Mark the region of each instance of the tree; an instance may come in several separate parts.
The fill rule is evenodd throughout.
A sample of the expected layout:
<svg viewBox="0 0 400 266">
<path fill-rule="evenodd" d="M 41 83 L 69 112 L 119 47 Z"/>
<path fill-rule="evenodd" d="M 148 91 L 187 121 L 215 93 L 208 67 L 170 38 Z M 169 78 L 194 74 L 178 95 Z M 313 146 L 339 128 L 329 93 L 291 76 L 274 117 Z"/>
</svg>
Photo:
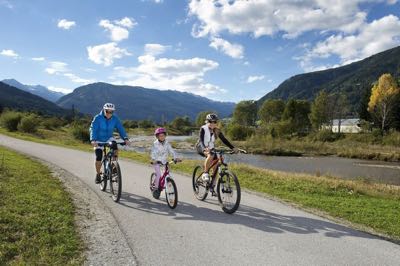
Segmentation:
<svg viewBox="0 0 400 266">
<path fill-rule="evenodd" d="M 327 93 L 323 90 L 317 96 L 314 100 L 311 106 L 310 120 L 312 125 L 315 130 L 320 130 L 322 125 L 328 123 L 329 121 L 329 98 Z"/>
<path fill-rule="evenodd" d="M 336 93 L 332 95 L 331 94 L 332 102 L 331 106 L 333 113 L 333 117 L 338 120 L 338 133 L 342 132 L 341 131 L 341 123 L 346 114 L 349 112 L 349 105 L 347 96 L 344 93 L 340 92 L 341 93 Z"/>
<path fill-rule="evenodd" d="M 368 110 L 372 115 L 376 117 L 381 124 L 381 130 L 384 131 L 390 126 L 391 118 L 396 100 L 400 91 L 398 87 L 397 83 L 393 77 L 389 74 L 383 74 L 379 79 L 377 84 L 375 84 L 372 88 L 370 100 L 368 106 Z"/>
<path fill-rule="evenodd" d="M 243 126 L 254 126 L 257 118 L 257 104 L 256 102 L 252 100 L 247 100 L 249 101 L 242 101 L 237 104 L 234 110 L 233 115 L 233 119 L 235 123 L 238 123 Z"/>
<path fill-rule="evenodd" d="M 277 99 L 271 99 L 264 101 L 264 102 L 258 112 L 259 117 L 262 123 L 266 125 L 267 124 L 279 121 L 281 120 L 285 108 L 285 104 L 283 100 Z"/>
<path fill-rule="evenodd" d="M 368 87 L 366 87 L 361 98 L 358 108 L 358 115 L 360 119 L 367 121 L 371 121 L 371 115 L 369 111 L 368 110 L 368 105 L 370 100 L 371 94 L 371 89 Z"/>
<path fill-rule="evenodd" d="M 297 100 L 291 99 L 287 102 L 282 118 L 284 121 L 288 121 L 291 127 L 290 132 L 293 133 L 306 133 L 309 129 L 310 125 L 310 121 L 308 117 L 310 112 L 310 103 L 305 100 Z"/>
</svg>

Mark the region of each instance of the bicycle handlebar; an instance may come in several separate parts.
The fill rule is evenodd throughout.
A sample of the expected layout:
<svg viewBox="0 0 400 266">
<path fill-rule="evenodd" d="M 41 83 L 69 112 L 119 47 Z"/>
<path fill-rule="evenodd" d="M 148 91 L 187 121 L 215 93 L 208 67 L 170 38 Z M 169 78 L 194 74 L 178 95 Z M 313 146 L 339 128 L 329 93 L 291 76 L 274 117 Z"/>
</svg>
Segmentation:
<svg viewBox="0 0 400 266">
<path fill-rule="evenodd" d="M 162 165 L 173 164 L 171 163 L 177 164 L 178 162 L 182 162 L 182 160 L 180 159 L 176 160 L 173 160 L 169 161 L 164 164 L 160 161 L 154 162 L 151 161 L 150 164 L 157 164 Z"/>
<path fill-rule="evenodd" d="M 106 147 L 110 147 L 110 142 L 96 142 L 99 147 L 105 146 Z M 124 142 L 117 142 L 115 143 L 122 146 L 126 145 L 126 143 Z"/>
</svg>

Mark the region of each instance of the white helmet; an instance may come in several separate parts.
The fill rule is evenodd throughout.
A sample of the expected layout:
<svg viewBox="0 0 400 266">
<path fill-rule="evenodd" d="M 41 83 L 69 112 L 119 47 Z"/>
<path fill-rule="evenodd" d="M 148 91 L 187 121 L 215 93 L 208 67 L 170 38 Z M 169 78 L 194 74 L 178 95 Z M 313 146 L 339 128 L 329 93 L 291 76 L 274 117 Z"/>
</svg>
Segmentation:
<svg viewBox="0 0 400 266">
<path fill-rule="evenodd" d="M 105 103 L 103 107 L 104 110 L 110 110 L 115 111 L 115 107 L 114 104 L 110 103 Z"/>
</svg>

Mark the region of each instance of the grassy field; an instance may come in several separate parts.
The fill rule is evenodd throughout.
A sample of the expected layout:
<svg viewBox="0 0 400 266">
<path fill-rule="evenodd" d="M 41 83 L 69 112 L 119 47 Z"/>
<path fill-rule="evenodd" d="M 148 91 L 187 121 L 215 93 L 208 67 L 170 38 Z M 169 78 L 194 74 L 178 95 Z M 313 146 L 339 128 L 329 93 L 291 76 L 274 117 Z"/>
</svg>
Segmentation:
<svg viewBox="0 0 400 266">
<path fill-rule="evenodd" d="M 84 260 L 83 253 L 84 246 L 74 225 L 74 208 L 68 194 L 64 191 L 60 181 L 52 177 L 50 171 L 39 163 L 24 156 L 11 151 L 0 146 L 0 265 L 82 265 Z"/>
<path fill-rule="evenodd" d="M 304 208 L 313 210 L 332 217 L 343 219 L 352 223 L 354 227 L 365 230 L 372 230 L 396 240 L 400 240 L 400 187 L 378 184 L 372 184 L 361 181 L 353 181 L 324 177 L 319 177 L 308 175 L 299 175 L 261 169 L 239 164 L 232 164 L 231 169 L 238 175 L 242 187 L 253 191 L 272 196 Z M 29 140 L 58 145 L 83 150 L 90 151 L 90 146 L 73 140 L 66 135 L 61 137 L 59 132 L 39 131 L 41 138 L 36 135 L 30 135 L 18 133 L 6 133 L 10 135 Z M 173 166 L 173 171 L 178 171 L 185 174 L 191 175 L 193 168 L 199 161 L 186 160 L 182 163 Z M 135 152 L 120 151 L 120 156 L 147 164 L 149 160 L 149 155 Z M 0 133 L 5 133 L 3 129 Z"/>
</svg>

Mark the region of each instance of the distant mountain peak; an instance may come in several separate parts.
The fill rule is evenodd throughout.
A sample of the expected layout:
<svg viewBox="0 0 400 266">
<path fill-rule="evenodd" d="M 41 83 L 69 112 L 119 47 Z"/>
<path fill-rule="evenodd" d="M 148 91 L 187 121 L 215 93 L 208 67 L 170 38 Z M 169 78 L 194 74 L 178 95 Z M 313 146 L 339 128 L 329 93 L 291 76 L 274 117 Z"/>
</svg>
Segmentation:
<svg viewBox="0 0 400 266">
<path fill-rule="evenodd" d="M 50 90 L 46 87 L 41 85 L 29 85 L 23 84 L 18 81 L 14 79 L 3 79 L 2 82 L 9 85 L 17 88 L 21 90 L 26 91 L 39 96 L 45 99 L 50 101 L 55 102 L 60 98 L 66 94 L 60 93 L 62 92 L 57 92 Z"/>
</svg>

